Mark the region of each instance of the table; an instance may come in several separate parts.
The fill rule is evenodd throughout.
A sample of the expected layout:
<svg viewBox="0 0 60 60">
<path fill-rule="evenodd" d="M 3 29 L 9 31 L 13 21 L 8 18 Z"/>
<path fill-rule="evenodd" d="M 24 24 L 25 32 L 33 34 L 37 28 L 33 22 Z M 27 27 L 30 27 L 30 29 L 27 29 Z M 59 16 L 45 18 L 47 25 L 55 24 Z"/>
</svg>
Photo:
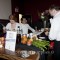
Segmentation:
<svg viewBox="0 0 60 60">
<path fill-rule="evenodd" d="M 40 51 L 42 50 L 32 45 L 30 46 L 29 46 L 25 44 L 19 43 L 15 46 L 18 48 L 21 48 L 23 50 L 29 50 L 27 51 L 31 50 L 39 52 L 40 56 L 40 58 L 41 60 L 45 60 L 45 53 L 42 51 Z M 42 54 L 41 55 L 41 53 L 42 53 Z"/>
<path fill-rule="evenodd" d="M 29 46 L 26 44 L 18 43 L 16 46 L 16 48 L 20 48 L 24 50 L 31 50 L 36 51 L 40 51 L 42 50 L 34 46 L 33 45 Z"/>
<path fill-rule="evenodd" d="M 37 53 L 28 57 L 29 58 L 24 58 L 20 57 L 18 52 L 22 51 L 21 50 L 20 48 L 17 48 L 15 52 L 10 51 L 3 48 L 0 48 L 0 59 L 11 60 L 38 60 L 39 58 L 39 54 Z"/>
</svg>

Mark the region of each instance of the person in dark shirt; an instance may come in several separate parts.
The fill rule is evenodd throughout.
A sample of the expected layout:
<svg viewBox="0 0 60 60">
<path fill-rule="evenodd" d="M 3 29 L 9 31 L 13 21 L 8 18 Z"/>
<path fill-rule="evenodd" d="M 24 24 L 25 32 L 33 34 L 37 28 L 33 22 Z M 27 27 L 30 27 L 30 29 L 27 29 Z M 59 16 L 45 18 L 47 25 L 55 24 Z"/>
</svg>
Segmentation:
<svg viewBox="0 0 60 60">
<path fill-rule="evenodd" d="M 0 23 L 0 37 L 3 36 L 3 31 L 4 27 L 3 24 Z"/>
</svg>

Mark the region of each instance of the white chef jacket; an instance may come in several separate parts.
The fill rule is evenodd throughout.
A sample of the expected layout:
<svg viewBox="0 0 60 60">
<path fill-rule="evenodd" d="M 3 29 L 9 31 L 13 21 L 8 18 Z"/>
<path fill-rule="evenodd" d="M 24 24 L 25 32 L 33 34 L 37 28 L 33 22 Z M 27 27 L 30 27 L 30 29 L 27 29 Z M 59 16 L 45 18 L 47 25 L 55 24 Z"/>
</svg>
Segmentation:
<svg viewBox="0 0 60 60">
<path fill-rule="evenodd" d="M 6 29 L 11 31 L 12 30 L 11 25 L 11 23 L 9 23 L 6 25 Z M 18 23 L 16 23 L 16 26 L 14 30 L 17 31 L 18 30 L 18 26 L 20 26 L 20 24 Z"/>
<path fill-rule="evenodd" d="M 22 34 L 28 34 L 28 30 L 32 30 L 30 31 L 35 32 L 35 30 L 28 25 L 30 24 L 23 24 L 21 23 L 20 25 L 22 30 Z"/>
<path fill-rule="evenodd" d="M 55 40 L 60 41 L 60 12 L 58 12 L 53 18 L 51 21 L 51 26 L 49 34 L 49 39 L 51 40 Z"/>
</svg>

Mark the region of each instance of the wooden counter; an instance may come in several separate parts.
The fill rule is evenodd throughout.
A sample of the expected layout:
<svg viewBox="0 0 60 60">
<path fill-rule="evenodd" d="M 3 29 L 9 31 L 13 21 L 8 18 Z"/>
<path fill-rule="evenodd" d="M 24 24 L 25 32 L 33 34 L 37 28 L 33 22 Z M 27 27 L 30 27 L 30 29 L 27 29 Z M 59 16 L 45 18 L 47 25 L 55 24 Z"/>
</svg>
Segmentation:
<svg viewBox="0 0 60 60">
<path fill-rule="evenodd" d="M 18 48 L 18 50 L 17 48 L 15 52 L 14 52 L 7 50 L 3 48 L 0 48 L 0 59 L 11 60 L 39 60 L 39 56 L 40 58 L 39 53 L 37 53 L 33 55 L 31 55 L 27 58 L 23 58 L 19 56 L 19 52 L 22 50 Z"/>
</svg>

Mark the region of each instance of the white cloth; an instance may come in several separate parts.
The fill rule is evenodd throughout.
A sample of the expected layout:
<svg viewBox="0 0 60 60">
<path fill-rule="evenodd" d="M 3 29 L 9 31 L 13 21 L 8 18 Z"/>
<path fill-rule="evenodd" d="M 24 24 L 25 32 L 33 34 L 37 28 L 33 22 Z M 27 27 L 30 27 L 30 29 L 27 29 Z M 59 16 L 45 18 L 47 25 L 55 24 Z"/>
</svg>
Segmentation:
<svg viewBox="0 0 60 60">
<path fill-rule="evenodd" d="M 11 25 L 11 23 L 8 23 L 6 26 L 6 30 L 12 30 Z M 20 24 L 18 23 L 16 23 L 16 28 L 15 26 L 14 30 L 17 31 L 19 25 L 20 27 Z"/>
<path fill-rule="evenodd" d="M 51 22 L 51 26 L 49 34 L 49 39 L 51 40 L 55 40 L 60 41 L 60 12 L 58 12 L 54 17 Z"/>
<path fill-rule="evenodd" d="M 28 25 L 30 24 L 23 24 L 21 23 L 20 25 L 23 33 L 21 34 L 28 34 L 28 29 L 32 31 L 33 32 L 35 32 L 35 30 Z"/>
<path fill-rule="evenodd" d="M 52 23 L 53 19 L 51 17 L 50 19 L 50 23 Z"/>
</svg>

